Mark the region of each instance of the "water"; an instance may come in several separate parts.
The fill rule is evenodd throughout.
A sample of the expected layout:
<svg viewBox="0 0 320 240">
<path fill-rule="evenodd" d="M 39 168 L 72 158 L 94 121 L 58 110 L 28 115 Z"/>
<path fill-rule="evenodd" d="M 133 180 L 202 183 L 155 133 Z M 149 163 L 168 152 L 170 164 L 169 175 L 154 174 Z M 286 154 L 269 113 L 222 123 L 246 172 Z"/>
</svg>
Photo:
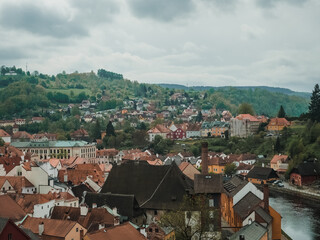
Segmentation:
<svg viewBox="0 0 320 240">
<path fill-rule="evenodd" d="M 310 200 L 298 197 L 285 194 L 275 193 L 270 193 L 270 205 L 277 211 L 281 214 L 282 218 L 282 228 L 292 239 L 297 240 L 315 240 L 320 239 L 320 203 Z"/>
</svg>

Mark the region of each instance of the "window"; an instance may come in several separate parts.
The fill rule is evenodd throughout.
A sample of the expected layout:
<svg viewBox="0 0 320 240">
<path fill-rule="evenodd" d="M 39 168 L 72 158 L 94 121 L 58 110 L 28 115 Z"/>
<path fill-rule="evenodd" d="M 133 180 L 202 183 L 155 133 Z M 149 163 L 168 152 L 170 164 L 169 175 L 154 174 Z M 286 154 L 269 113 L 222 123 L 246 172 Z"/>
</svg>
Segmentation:
<svg viewBox="0 0 320 240">
<path fill-rule="evenodd" d="M 8 236 L 8 240 L 12 240 L 12 233 L 9 233 Z"/>
<path fill-rule="evenodd" d="M 149 232 L 152 232 L 152 228 L 149 228 Z"/>
<path fill-rule="evenodd" d="M 159 231 L 158 227 L 157 229 L 156 227 L 155 232 L 158 233 Z"/>
<path fill-rule="evenodd" d="M 209 207 L 214 207 L 214 199 L 209 199 Z"/>
<path fill-rule="evenodd" d="M 154 215 L 157 215 L 158 214 L 156 209 L 155 211 L 154 209 Z"/>
<path fill-rule="evenodd" d="M 76 232 L 80 231 L 78 230 L 80 229 L 76 228 Z"/>
</svg>

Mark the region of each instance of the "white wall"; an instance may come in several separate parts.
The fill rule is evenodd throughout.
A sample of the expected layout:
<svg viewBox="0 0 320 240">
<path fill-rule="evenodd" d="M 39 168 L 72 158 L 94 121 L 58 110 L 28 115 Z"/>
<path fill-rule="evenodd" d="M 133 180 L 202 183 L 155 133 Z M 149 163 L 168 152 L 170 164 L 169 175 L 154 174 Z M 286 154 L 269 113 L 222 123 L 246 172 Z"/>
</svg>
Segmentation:
<svg viewBox="0 0 320 240">
<path fill-rule="evenodd" d="M 256 195 L 256 196 L 262 200 L 263 200 L 263 193 L 256 187 L 250 182 L 248 182 L 233 198 L 233 205 L 234 205 L 242 199 L 247 193 L 251 192 Z"/>
<path fill-rule="evenodd" d="M 251 218 L 252 222 L 255 221 L 255 211 L 253 211 L 243 222 L 242 226 L 245 226 L 249 224 L 249 221 Z"/>
<path fill-rule="evenodd" d="M 52 208 L 55 206 L 55 200 L 51 200 L 51 201 L 41 204 L 38 204 L 34 205 L 34 210 L 33 217 L 44 218 L 49 218 L 51 209 Z"/>
</svg>

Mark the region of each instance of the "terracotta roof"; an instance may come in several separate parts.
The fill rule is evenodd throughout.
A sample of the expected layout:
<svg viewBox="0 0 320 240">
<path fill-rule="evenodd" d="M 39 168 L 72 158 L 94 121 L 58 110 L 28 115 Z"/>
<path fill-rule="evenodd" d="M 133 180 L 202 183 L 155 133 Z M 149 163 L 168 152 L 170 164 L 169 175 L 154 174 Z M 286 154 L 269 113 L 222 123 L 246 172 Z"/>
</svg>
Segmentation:
<svg viewBox="0 0 320 240">
<path fill-rule="evenodd" d="M 253 165 L 248 164 L 240 163 L 238 167 L 237 166 L 237 170 L 251 170 L 253 167 Z"/>
<path fill-rule="evenodd" d="M 2 129 L 0 129 L 0 137 L 10 137 L 10 136 L 7 132 Z"/>
<path fill-rule="evenodd" d="M 259 122 L 259 120 L 255 117 L 249 114 L 239 114 L 236 118 L 236 119 L 241 120 L 247 120 L 257 122 Z"/>
<path fill-rule="evenodd" d="M 3 145 L 5 146 L 0 146 L 0 155 L 4 155 L 13 156 L 11 157 L 15 156 L 19 156 L 19 157 L 23 156 L 23 152 L 19 149 L 13 146 L 9 145 Z"/>
<path fill-rule="evenodd" d="M 95 232 L 86 234 L 85 238 L 89 240 L 99 240 L 103 239 L 108 240 L 125 240 L 123 239 L 130 240 L 146 240 L 146 238 L 128 222 L 125 223 L 117 226 L 116 226 L 109 228 L 105 228 Z"/>
<path fill-rule="evenodd" d="M 190 164 L 188 162 L 182 162 L 179 166 L 179 168 L 183 173 L 184 169 Z"/>
<path fill-rule="evenodd" d="M 49 161 L 50 165 L 55 168 L 57 167 L 60 162 L 60 160 L 59 159 L 51 158 Z"/>
<path fill-rule="evenodd" d="M 12 137 L 12 139 L 31 139 L 32 137 L 32 135 L 31 135 L 25 131 L 19 131 L 15 133 L 14 133 Z"/>
<path fill-rule="evenodd" d="M 286 155 L 274 155 L 274 156 L 270 162 L 271 163 L 273 164 L 277 164 L 278 161 L 281 161 L 281 163 L 287 162 L 288 160 L 288 156 Z"/>
<path fill-rule="evenodd" d="M 81 215 L 81 211 L 79 207 L 55 206 L 53 209 L 51 216 L 51 219 L 68 220 L 74 221 L 77 222 L 86 228 L 89 232 L 98 230 L 99 228 L 99 224 L 105 224 L 106 227 L 114 226 L 115 222 L 115 217 L 104 208 L 89 208 L 87 209 L 88 211 L 86 215 Z"/>
<path fill-rule="evenodd" d="M 223 158 L 219 157 L 215 157 L 209 156 L 208 161 L 208 166 L 215 165 L 223 166 L 227 164 L 227 163 Z"/>
<path fill-rule="evenodd" d="M 1 208 L 0 213 L 0 217 L 7 218 L 11 219 L 13 221 L 17 221 L 22 220 L 25 216 L 26 214 L 20 206 L 11 198 L 7 195 L 0 195 L 0 204 Z"/>
<path fill-rule="evenodd" d="M 272 118 L 269 123 L 268 126 L 289 126 L 292 124 L 284 118 Z"/>
<path fill-rule="evenodd" d="M 62 238 L 66 237 L 69 232 L 74 228 L 77 223 L 73 221 L 65 220 L 61 220 L 42 218 L 36 218 L 28 216 L 23 222 L 22 224 L 21 224 L 24 228 L 29 229 L 34 233 L 39 234 L 39 224 L 42 223 L 44 224 L 44 230 L 43 235 L 45 236 L 58 237 Z"/>
<path fill-rule="evenodd" d="M 15 167 L 20 165 L 21 158 L 16 156 L 14 157 L 2 156 L 4 157 L 0 157 L 0 165 L 2 165 L 5 170 L 7 174 Z"/>
<path fill-rule="evenodd" d="M 169 129 L 163 125 L 159 124 L 157 125 L 153 128 L 148 131 L 148 133 L 169 133 L 170 131 L 170 129 Z"/>
<path fill-rule="evenodd" d="M 155 159 L 157 160 L 147 160 L 147 162 L 151 165 L 159 165 L 159 166 L 163 165 L 163 162 L 159 159 Z"/>
<path fill-rule="evenodd" d="M 120 152 L 117 149 L 113 148 L 109 149 L 106 149 L 96 150 L 96 155 L 97 157 L 102 156 L 107 156 L 111 157 L 115 156 Z"/>
<path fill-rule="evenodd" d="M 194 180 L 195 173 L 196 174 L 200 174 L 200 173 L 193 165 L 188 162 L 182 162 L 179 166 L 179 168 L 183 173 L 184 174 L 191 179 Z"/>
<path fill-rule="evenodd" d="M 201 127 L 201 124 L 200 124 L 194 123 L 196 124 L 189 124 L 189 125 L 186 131 L 200 131 Z"/>
<path fill-rule="evenodd" d="M 240 161 L 250 160 L 254 160 L 256 159 L 256 155 L 254 154 L 246 153 L 248 154 L 241 154 L 238 158 L 237 160 Z"/>
<path fill-rule="evenodd" d="M 0 187 L 2 187 L 2 186 L 6 180 L 7 180 L 14 189 L 19 193 L 21 193 L 22 192 L 22 188 L 29 187 L 34 187 L 34 185 L 27 179 L 23 176 L 0 176 Z"/>
</svg>

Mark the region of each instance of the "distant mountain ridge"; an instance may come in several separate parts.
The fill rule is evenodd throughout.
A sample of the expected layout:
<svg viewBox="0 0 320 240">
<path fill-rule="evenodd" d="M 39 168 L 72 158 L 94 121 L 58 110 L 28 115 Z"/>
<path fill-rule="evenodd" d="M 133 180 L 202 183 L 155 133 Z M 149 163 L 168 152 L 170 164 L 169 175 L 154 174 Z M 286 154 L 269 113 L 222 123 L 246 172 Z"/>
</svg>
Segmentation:
<svg viewBox="0 0 320 240">
<path fill-rule="evenodd" d="M 287 88 L 274 87 L 264 86 L 224 86 L 220 87 L 208 86 L 190 86 L 188 87 L 184 85 L 177 84 L 173 84 L 159 83 L 161 84 L 156 84 L 164 88 L 175 89 L 185 90 L 186 91 L 192 89 L 196 91 L 203 91 L 211 89 L 217 89 L 221 90 L 225 89 L 234 88 L 242 90 L 246 90 L 253 89 L 251 90 L 257 89 L 261 89 L 266 90 L 270 92 L 281 93 L 288 95 L 295 96 L 297 96 L 305 98 L 310 98 L 311 94 L 312 93 L 304 92 L 297 92 Z"/>
</svg>

